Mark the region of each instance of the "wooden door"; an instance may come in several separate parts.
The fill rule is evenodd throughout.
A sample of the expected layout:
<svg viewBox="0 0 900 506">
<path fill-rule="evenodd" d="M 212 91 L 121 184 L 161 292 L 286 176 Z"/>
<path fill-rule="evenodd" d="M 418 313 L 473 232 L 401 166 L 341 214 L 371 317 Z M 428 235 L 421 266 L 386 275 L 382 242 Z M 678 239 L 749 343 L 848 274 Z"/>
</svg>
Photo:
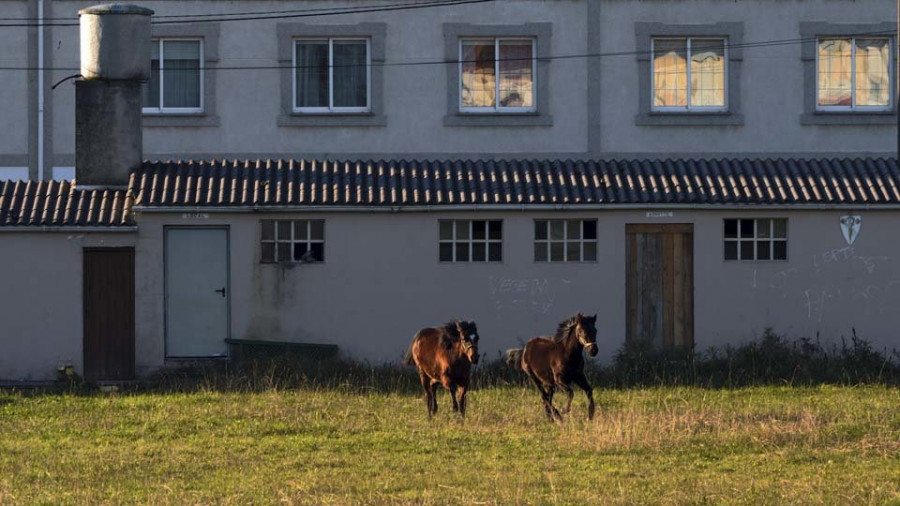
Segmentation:
<svg viewBox="0 0 900 506">
<path fill-rule="evenodd" d="M 134 248 L 86 248 L 83 252 L 83 346 L 84 376 L 88 381 L 107 380 L 129 380 L 134 378 L 135 360 L 135 323 Z"/>
<path fill-rule="evenodd" d="M 673 347 L 692 346 L 694 341 L 693 302 L 693 224 L 666 224 L 656 225 L 630 224 L 626 227 L 626 319 L 627 340 L 647 340 L 660 347 Z"/>
</svg>

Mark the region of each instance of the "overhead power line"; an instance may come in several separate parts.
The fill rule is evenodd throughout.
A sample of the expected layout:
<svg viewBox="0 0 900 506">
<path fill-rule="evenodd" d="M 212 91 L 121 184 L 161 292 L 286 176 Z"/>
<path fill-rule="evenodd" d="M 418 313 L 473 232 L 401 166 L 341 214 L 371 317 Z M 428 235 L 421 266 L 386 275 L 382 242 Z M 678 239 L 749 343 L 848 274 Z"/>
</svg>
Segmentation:
<svg viewBox="0 0 900 506">
<path fill-rule="evenodd" d="M 333 11 L 338 12 L 359 9 L 360 5 L 351 7 L 327 7 L 307 9 L 297 9 L 254 11 L 223 13 L 177 14 L 165 15 L 152 15 L 153 19 L 176 18 L 195 18 L 257 15 L 276 14 L 327 12 Z M 39 21 L 43 19 L 45 21 L 77 21 L 78 17 L 67 16 L 65 17 L 0 17 L 0 21 Z M 455 3 L 456 0 L 427 0 L 424 2 L 407 2 L 396 4 L 385 4 L 377 7 L 384 7 L 398 5 L 404 5 L 409 6 L 424 3 Z"/>
<path fill-rule="evenodd" d="M 441 65 L 467 63 L 534 61 L 540 62 L 558 60 L 596 58 L 625 56 L 649 56 L 653 53 L 650 49 L 642 51 L 618 51 L 598 53 L 580 53 L 576 54 L 511 58 L 497 58 L 486 60 L 439 59 L 415 61 L 388 61 L 359 64 L 331 65 L 330 68 L 377 67 L 398 67 L 428 65 Z M 816 42 L 819 38 L 792 38 L 757 41 L 738 44 L 725 44 L 721 46 L 728 50 L 740 48 L 749 49 L 800 44 L 810 42 Z M 319 65 L 256 65 L 252 66 L 228 66 L 181 68 L 177 70 L 195 70 L 212 71 L 235 70 L 269 70 L 319 68 Z M 0 70 L 34 70 L 57 71 L 77 71 L 81 68 L 71 67 L 46 67 L 42 68 L 26 66 L 22 67 L 0 67 Z M 841 35 L 841 37 L 861 37 L 894 34 L 893 30 L 880 31 Z"/>
<path fill-rule="evenodd" d="M 168 18 L 161 21 L 151 21 L 152 25 L 174 24 L 245 21 L 275 19 L 291 19 L 309 17 L 319 17 L 363 13 L 386 12 L 398 11 L 494 2 L 496 0 L 436 0 L 423 2 L 391 4 L 368 7 L 358 7 L 264 11 L 236 13 L 153 16 L 154 19 Z M 23 23 L 0 23 L 0 28 L 21 27 L 70 27 L 79 26 L 78 21 L 71 18 L 53 18 L 53 22 L 31 22 L 32 18 L 22 18 L 30 21 Z M 169 18 L 185 18 L 183 19 L 167 19 Z"/>
</svg>

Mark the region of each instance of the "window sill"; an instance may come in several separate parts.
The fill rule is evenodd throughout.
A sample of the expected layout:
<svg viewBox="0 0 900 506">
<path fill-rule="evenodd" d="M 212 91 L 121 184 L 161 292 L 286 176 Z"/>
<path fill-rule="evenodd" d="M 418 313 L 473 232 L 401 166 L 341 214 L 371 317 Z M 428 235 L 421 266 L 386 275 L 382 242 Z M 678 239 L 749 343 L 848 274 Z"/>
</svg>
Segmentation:
<svg viewBox="0 0 900 506">
<path fill-rule="evenodd" d="M 443 125 L 452 127 L 459 126 L 494 127 L 519 126 L 523 127 L 540 126 L 544 127 L 552 126 L 553 122 L 552 116 L 535 112 L 527 113 L 505 113 L 501 112 L 497 113 L 470 113 L 461 112 L 453 114 L 448 114 L 444 116 Z"/>
<path fill-rule="evenodd" d="M 744 123 L 744 115 L 726 111 L 670 112 L 654 112 L 638 114 L 635 118 L 635 124 L 638 126 L 742 126 Z"/>
<path fill-rule="evenodd" d="M 812 113 L 806 113 L 801 115 L 800 120 L 801 125 L 826 125 L 851 126 L 855 125 L 862 126 L 893 126 L 897 124 L 897 116 L 895 111 L 873 111 L 869 112 L 853 111 L 817 111 Z"/>
<path fill-rule="evenodd" d="M 142 116 L 142 125 L 145 127 L 216 127 L 220 125 L 220 118 L 216 115 L 211 115 L 204 113 L 160 113 L 150 114 L 144 113 Z"/>
<path fill-rule="evenodd" d="M 277 119 L 277 126 L 282 127 L 350 127 L 354 126 L 367 127 L 386 126 L 386 116 L 369 112 L 366 113 L 295 113 L 279 115 Z"/>
</svg>

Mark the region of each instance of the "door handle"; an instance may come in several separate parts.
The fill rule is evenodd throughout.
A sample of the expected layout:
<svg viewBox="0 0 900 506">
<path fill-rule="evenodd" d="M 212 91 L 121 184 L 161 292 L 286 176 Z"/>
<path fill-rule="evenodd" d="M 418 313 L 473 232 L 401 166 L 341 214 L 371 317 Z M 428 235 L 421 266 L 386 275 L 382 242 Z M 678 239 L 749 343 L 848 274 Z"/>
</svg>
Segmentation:
<svg viewBox="0 0 900 506">
<path fill-rule="evenodd" d="M 223 298 L 227 297 L 226 296 L 226 288 L 224 287 L 221 288 L 214 291 L 220 293 Z"/>
</svg>

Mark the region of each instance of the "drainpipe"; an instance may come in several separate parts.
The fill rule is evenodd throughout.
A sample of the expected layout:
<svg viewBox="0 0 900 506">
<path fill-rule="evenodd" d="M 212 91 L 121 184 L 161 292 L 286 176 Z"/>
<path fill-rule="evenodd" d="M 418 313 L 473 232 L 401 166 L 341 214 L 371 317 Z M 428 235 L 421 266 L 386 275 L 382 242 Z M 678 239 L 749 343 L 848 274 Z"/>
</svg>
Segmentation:
<svg viewBox="0 0 900 506">
<path fill-rule="evenodd" d="M 44 19 L 44 0 L 38 0 L 37 4 L 38 14 L 37 41 L 38 61 L 37 59 L 38 73 L 37 136 L 37 178 L 39 181 L 44 179 L 44 91 L 44 29 L 43 25 Z"/>
</svg>

